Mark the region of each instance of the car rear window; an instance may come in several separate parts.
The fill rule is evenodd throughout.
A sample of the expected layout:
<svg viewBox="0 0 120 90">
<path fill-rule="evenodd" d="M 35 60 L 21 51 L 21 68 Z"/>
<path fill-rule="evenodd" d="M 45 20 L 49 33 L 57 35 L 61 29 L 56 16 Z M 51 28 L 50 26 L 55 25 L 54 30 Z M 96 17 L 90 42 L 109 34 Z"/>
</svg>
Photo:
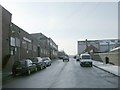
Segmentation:
<svg viewBox="0 0 120 90">
<path fill-rule="evenodd" d="M 82 59 L 90 59 L 90 56 L 88 55 L 84 55 L 83 54 Z"/>
<path fill-rule="evenodd" d="M 26 66 L 28 64 L 24 61 L 16 61 L 14 64 L 14 66 Z"/>
<path fill-rule="evenodd" d="M 46 57 L 41 59 L 43 59 L 43 61 L 49 60 L 50 59 Z"/>
</svg>

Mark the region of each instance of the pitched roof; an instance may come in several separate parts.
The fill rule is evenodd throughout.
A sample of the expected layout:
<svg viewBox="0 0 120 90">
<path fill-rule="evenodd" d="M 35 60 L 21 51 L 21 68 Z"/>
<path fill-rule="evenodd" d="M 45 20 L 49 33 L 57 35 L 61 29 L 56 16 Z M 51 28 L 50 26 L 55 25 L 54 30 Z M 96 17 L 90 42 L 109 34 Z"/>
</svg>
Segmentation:
<svg viewBox="0 0 120 90">
<path fill-rule="evenodd" d="M 89 46 L 85 49 L 85 52 L 91 52 L 89 51 L 93 50 L 93 52 L 98 52 L 100 50 L 95 47 L 96 46 L 91 45 Z"/>
</svg>

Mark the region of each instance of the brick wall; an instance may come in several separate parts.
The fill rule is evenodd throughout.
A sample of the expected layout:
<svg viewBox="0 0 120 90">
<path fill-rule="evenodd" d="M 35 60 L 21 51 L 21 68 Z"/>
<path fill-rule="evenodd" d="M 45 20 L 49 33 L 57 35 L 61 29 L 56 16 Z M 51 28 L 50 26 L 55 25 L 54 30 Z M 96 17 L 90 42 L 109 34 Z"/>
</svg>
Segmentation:
<svg viewBox="0 0 120 90">
<path fill-rule="evenodd" d="M 2 69 L 1 70 L 2 67 L 2 7 L 0 5 L 0 72 Z"/>
</svg>

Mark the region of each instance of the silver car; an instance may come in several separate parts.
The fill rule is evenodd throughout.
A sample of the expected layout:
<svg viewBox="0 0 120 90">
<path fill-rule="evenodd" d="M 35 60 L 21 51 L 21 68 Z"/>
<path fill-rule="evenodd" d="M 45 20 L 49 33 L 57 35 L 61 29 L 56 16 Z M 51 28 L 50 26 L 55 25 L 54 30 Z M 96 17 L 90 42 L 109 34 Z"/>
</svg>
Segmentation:
<svg viewBox="0 0 120 90">
<path fill-rule="evenodd" d="M 43 57 L 42 59 L 46 64 L 46 66 L 50 66 L 52 62 L 50 58 L 48 57 Z"/>
<path fill-rule="evenodd" d="M 43 62 L 41 57 L 33 57 L 28 59 L 32 60 L 33 63 L 35 63 L 39 71 L 40 70 L 46 68 L 46 66 L 45 62 Z"/>
<path fill-rule="evenodd" d="M 92 67 L 92 62 L 90 54 L 81 54 L 80 57 L 80 65 L 83 66 L 88 66 Z"/>
</svg>

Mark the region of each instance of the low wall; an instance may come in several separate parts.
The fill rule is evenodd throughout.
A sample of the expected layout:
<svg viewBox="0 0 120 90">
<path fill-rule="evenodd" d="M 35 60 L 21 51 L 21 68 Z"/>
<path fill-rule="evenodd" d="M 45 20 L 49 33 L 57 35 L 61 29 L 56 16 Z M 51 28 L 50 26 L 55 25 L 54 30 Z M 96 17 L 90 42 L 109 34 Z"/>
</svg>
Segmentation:
<svg viewBox="0 0 120 90">
<path fill-rule="evenodd" d="M 109 62 L 112 64 L 120 66 L 120 52 L 116 51 L 115 52 L 103 53 L 98 53 L 94 54 L 93 59 L 99 61 L 105 62 L 105 57 L 108 57 L 109 58 Z"/>
</svg>

